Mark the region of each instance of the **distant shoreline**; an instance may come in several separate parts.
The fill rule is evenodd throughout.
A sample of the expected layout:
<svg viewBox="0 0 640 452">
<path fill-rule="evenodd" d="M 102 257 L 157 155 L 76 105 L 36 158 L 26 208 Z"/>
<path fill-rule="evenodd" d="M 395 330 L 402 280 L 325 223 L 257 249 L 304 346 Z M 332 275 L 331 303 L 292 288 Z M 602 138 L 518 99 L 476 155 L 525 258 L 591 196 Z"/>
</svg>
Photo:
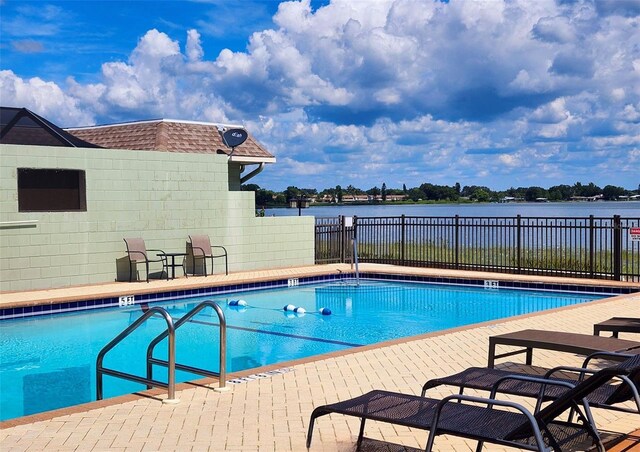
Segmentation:
<svg viewBox="0 0 640 452">
<path fill-rule="evenodd" d="M 640 218 L 640 202 L 634 201 L 597 202 L 573 201 L 561 201 L 559 202 L 509 202 L 505 203 L 491 202 L 445 203 L 441 202 L 405 203 L 400 202 L 368 204 L 363 203 L 323 204 L 312 204 L 307 208 L 271 207 L 264 210 L 264 216 L 299 216 L 333 217 L 342 216 L 375 217 L 397 217 L 402 215 L 420 217 L 451 217 L 455 216 L 484 218 L 489 217 L 514 217 L 519 215 L 523 217 L 545 217 L 584 218 L 592 215 L 597 218 L 610 218 L 615 215 L 619 215 L 625 218 Z M 259 206 L 255 212 L 261 211 Z"/>
<path fill-rule="evenodd" d="M 636 203 L 640 206 L 640 200 L 636 199 L 634 200 L 600 200 L 596 201 L 576 200 L 533 201 L 507 201 L 503 202 L 489 201 L 434 201 L 430 200 L 426 201 L 411 202 L 401 201 L 377 202 L 362 202 L 356 201 L 352 202 L 332 203 L 322 203 L 318 202 L 310 204 L 309 207 L 334 207 L 357 206 L 374 206 L 378 207 L 387 206 L 404 206 L 437 205 L 533 205 L 556 204 L 568 204 L 595 205 L 605 203 L 609 204 L 632 203 Z M 272 205 L 263 207 L 266 209 L 289 209 L 296 210 L 299 208 L 286 205 Z"/>
</svg>

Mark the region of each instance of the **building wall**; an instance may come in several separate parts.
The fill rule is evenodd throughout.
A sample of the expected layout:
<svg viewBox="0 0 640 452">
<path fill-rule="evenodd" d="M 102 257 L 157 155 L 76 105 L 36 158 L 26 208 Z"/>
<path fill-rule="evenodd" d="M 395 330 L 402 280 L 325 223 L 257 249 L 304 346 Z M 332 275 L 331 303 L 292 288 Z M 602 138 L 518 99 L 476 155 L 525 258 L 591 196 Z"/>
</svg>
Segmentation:
<svg viewBox="0 0 640 452">
<path fill-rule="evenodd" d="M 10 291 L 53 288 L 71 285 L 110 282 L 117 277 L 117 261 L 127 255 L 123 237 L 144 237 L 148 249 L 183 252 L 189 234 L 208 234 L 213 244 L 224 245 L 228 250 L 230 271 L 314 264 L 314 219 L 310 217 L 255 217 L 254 192 L 229 191 L 230 181 L 226 156 L 163 152 L 6 145 L 0 145 L 0 291 Z M 17 187 L 17 168 L 53 168 L 86 170 L 87 212 L 18 212 Z M 215 272 L 224 271 L 223 260 L 217 260 Z M 160 270 L 158 263 L 151 270 Z"/>
</svg>

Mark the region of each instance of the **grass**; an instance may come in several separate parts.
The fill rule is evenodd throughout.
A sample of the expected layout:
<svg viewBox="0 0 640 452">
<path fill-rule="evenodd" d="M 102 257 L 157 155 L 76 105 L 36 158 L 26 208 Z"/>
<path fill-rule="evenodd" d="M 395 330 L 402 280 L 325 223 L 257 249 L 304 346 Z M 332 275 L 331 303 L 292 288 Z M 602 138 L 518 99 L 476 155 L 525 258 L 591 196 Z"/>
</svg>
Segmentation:
<svg viewBox="0 0 640 452">
<path fill-rule="evenodd" d="M 522 249 L 519 260 L 515 249 L 504 247 L 459 247 L 457 254 L 455 248 L 445 241 L 419 243 L 405 243 L 404 254 L 400 242 L 392 242 L 382 245 L 362 243 L 358 244 L 358 256 L 361 261 L 418 265 L 422 264 L 432 267 L 462 268 L 479 267 L 490 269 L 512 269 L 514 273 L 523 272 L 573 273 L 601 275 L 611 275 L 613 271 L 613 257 L 610 251 L 594 251 L 592 268 L 588 249 L 537 248 Z M 637 256 L 633 256 L 631 251 L 622 251 L 621 274 L 640 276 L 640 262 Z M 330 250 L 323 250 L 317 253 L 316 260 L 331 259 Z"/>
</svg>

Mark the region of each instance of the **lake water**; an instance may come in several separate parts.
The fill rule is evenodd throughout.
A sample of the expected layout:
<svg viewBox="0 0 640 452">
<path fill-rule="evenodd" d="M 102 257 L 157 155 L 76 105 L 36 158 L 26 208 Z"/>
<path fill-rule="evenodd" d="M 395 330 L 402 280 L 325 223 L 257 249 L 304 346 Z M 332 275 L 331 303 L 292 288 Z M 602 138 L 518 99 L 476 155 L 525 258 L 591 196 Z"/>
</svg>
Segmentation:
<svg viewBox="0 0 640 452">
<path fill-rule="evenodd" d="M 301 214 L 306 216 L 327 217 L 336 217 L 341 215 L 365 217 L 372 216 L 399 216 L 403 214 L 409 216 L 437 216 L 450 217 L 455 215 L 473 217 L 513 217 L 519 215 L 526 217 L 587 217 L 591 215 L 610 218 L 617 214 L 624 218 L 640 218 L 640 201 L 630 201 L 610 202 L 600 201 L 598 202 L 517 203 L 442 204 L 355 205 L 324 206 L 302 209 Z M 294 208 L 271 208 L 266 210 L 266 216 L 297 216 L 299 212 Z"/>
</svg>

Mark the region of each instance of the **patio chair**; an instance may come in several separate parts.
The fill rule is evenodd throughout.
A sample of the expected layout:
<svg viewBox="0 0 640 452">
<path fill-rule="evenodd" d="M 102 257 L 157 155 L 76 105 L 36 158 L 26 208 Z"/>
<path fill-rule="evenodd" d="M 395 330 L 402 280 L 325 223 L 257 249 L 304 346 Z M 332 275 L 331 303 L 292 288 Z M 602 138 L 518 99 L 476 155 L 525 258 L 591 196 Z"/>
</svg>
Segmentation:
<svg viewBox="0 0 640 452">
<path fill-rule="evenodd" d="M 225 247 L 221 246 L 211 246 L 209 235 L 189 235 L 189 245 L 191 253 L 194 273 L 195 273 L 196 263 L 196 259 L 203 259 L 204 276 L 208 276 L 207 269 L 207 264 L 206 266 L 207 259 L 211 259 L 211 272 L 213 273 L 213 259 L 224 257 L 225 263 L 225 274 L 228 275 L 228 255 Z M 221 250 L 217 254 L 212 250 L 217 249 Z"/>
<path fill-rule="evenodd" d="M 605 321 L 594 324 L 594 334 L 599 336 L 601 332 L 607 331 L 612 333 L 612 337 L 617 338 L 620 332 L 636 333 L 640 333 L 640 318 L 614 317 Z"/>
<path fill-rule="evenodd" d="M 599 371 L 574 386 L 568 383 L 525 376 L 512 377 L 542 384 L 564 386 L 567 391 L 538 412 L 532 413 L 523 406 L 517 403 L 489 398 L 474 397 L 462 394 L 448 396 L 441 400 L 380 390 L 376 390 L 352 399 L 318 407 L 311 413 L 306 446 L 310 447 L 314 424 L 318 417 L 333 413 L 357 417 L 361 419 L 357 448 L 361 446 L 366 419 L 430 431 L 425 450 L 431 452 L 437 435 L 453 435 L 478 441 L 478 451 L 485 442 L 529 450 L 542 451 L 556 451 L 585 450 L 585 442 L 589 442 L 600 451 L 606 450 L 594 425 L 586 397 L 614 378 L 623 375 L 630 376 L 640 371 L 640 355 L 636 355 L 619 364 Z M 560 416 L 573 409 L 577 412 L 576 420 L 559 420 Z M 611 398 L 626 397 L 627 387 L 620 387 Z"/>
<path fill-rule="evenodd" d="M 467 389 L 490 391 L 525 397 L 537 398 L 538 402 L 535 411 L 540 409 L 542 402 L 556 399 L 566 391 L 564 387 L 553 385 L 548 386 L 510 378 L 513 374 L 562 381 L 572 384 L 577 384 L 598 370 L 588 367 L 592 361 L 605 359 L 618 361 L 630 358 L 635 354 L 625 354 L 605 352 L 597 352 L 588 356 L 584 361 L 581 367 L 558 366 L 551 369 L 540 369 L 545 372 L 541 375 L 518 372 L 506 369 L 485 368 L 473 367 L 456 374 L 429 380 L 423 385 L 421 394 L 423 398 L 428 390 L 442 385 L 458 387 L 460 395 Z M 610 383 L 604 384 L 597 390 L 589 394 L 586 398 L 590 406 L 623 412 L 640 414 L 640 395 L 638 391 L 640 384 L 640 371 L 628 376 L 620 376 L 617 384 Z M 626 398 L 610 399 L 622 386 L 627 386 Z M 618 404 L 632 400 L 635 404 L 634 408 Z"/>
<path fill-rule="evenodd" d="M 145 244 L 144 239 L 140 238 L 124 238 L 127 250 L 129 262 L 129 282 L 133 281 L 133 267 L 138 263 L 144 263 L 146 271 L 146 281 L 149 282 L 149 264 L 153 262 L 161 262 L 163 266 L 163 274 L 167 266 L 167 261 L 163 251 L 161 250 L 147 250 Z M 159 258 L 149 258 L 149 252 L 159 253 Z M 167 273 L 166 271 L 168 281 L 168 270 Z"/>
</svg>

